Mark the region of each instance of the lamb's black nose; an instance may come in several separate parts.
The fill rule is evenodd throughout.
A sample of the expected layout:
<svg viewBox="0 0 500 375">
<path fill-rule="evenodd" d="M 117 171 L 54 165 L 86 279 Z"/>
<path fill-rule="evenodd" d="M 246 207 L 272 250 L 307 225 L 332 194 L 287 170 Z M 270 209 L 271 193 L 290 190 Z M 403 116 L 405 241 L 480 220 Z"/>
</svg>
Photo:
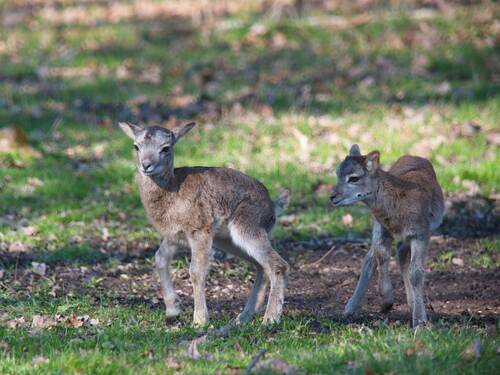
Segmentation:
<svg viewBox="0 0 500 375">
<path fill-rule="evenodd" d="M 146 162 L 142 163 L 143 170 L 147 172 L 151 171 L 153 168 L 152 164 L 149 162 Z"/>
<path fill-rule="evenodd" d="M 333 202 L 337 196 L 337 193 L 333 192 L 332 192 L 330 196 L 330 201 L 331 201 Z"/>
</svg>

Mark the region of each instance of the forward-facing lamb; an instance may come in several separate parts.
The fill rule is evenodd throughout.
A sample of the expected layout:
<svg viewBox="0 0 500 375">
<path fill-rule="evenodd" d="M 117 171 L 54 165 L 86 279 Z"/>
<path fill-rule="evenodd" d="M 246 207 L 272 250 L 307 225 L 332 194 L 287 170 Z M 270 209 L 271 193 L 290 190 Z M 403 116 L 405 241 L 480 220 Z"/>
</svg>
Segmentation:
<svg viewBox="0 0 500 375">
<path fill-rule="evenodd" d="M 389 275 L 389 263 L 393 238 L 398 240 L 397 255 L 404 282 L 408 304 L 412 312 L 412 325 L 415 327 L 427 321 L 424 299 L 424 263 L 432 231 L 440 225 L 444 211 L 444 203 L 443 194 L 432 165 L 428 160 L 420 157 L 406 155 L 397 160 L 387 173 L 379 167 L 379 152 L 375 151 L 362 156 L 358 145 L 352 145 L 349 154 L 337 169 L 337 184 L 330 197 L 333 207 L 344 206 L 360 201 L 364 202 L 371 210 L 374 218 L 371 249 L 364 258 L 360 277 L 354 293 L 345 307 L 344 316 L 349 322 L 359 314 L 363 298 L 374 270 L 378 267 L 379 281 L 379 291 L 383 300 L 382 311 L 391 310 L 393 303 L 393 289 Z"/>
<path fill-rule="evenodd" d="M 271 285 L 263 323 L 278 322 L 283 308 L 287 275 L 289 268 L 288 263 L 271 247 L 270 236 L 275 224 L 277 215 L 284 209 L 288 201 L 288 193 L 283 194 L 276 202 L 272 201 L 265 186 L 253 178 L 230 168 L 196 167 L 174 168 L 174 144 L 195 126 L 194 122 L 170 130 L 160 126 L 142 127 L 127 123 L 119 123 L 121 129 L 134 141 L 135 159 L 138 171 L 137 178 L 141 199 L 150 220 L 163 239 L 155 256 L 156 266 L 160 279 L 167 317 L 174 317 L 180 314 L 178 298 L 172 283 L 169 265 L 179 247 L 188 246 L 191 250 L 190 276 L 193 288 L 194 308 L 193 324 L 206 325 L 209 319 L 205 296 L 205 286 L 211 252 L 214 247 L 241 257 L 255 265 L 256 275 L 254 285 L 244 309 L 237 319 L 238 324 L 248 320 L 264 305 L 267 286 Z"/>
</svg>

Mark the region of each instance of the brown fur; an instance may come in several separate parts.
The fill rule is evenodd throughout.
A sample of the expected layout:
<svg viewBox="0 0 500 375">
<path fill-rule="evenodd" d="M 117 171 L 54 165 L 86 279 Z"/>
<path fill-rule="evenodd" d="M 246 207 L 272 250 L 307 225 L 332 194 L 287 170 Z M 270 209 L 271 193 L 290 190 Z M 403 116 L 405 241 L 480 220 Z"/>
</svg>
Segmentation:
<svg viewBox="0 0 500 375">
<path fill-rule="evenodd" d="M 407 237 L 426 233 L 438 227 L 444 210 L 444 203 L 442 191 L 437 181 L 436 175 L 431 163 L 426 159 L 420 157 L 405 155 L 396 161 L 394 165 L 386 172 L 379 168 L 375 176 L 379 182 L 378 192 L 373 200 L 368 200 L 367 203 L 376 219 L 395 237 Z"/>
<path fill-rule="evenodd" d="M 205 282 L 208 272 L 210 254 L 213 246 L 242 257 L 255 265 L 257 272 L 253 290 L 237 323 L 246 321 L 263 306 L 267 285 L 271 284 L 264 322 L 275 322 L 279 320 L 283 304 L 288 265 L 271 246 L 270 237 L 276 221 L 276 216 L 287 204 L 289 195 L 284 195 L 273 203 L 265 186 L 255 179 L 230 168 L 195 167 L 173 168 L 173 145 L 195 125 L 190 124 L 170 130 L 159 127 L 142 128 L 131 124 L 120 124 L 125 133 L 134 140 L 136 151 L 135 159 L 139 172 L 137 176 L 141 199 L 151 222 L 164 239 L 156 255 L 156 265 L 161 281 L 167 316 L 176 316 L 180 313 L 170 274 L 169 265 L 179 246 L 188 246 L 191 250 L 190 276 L 193 285 L 194 311 L 193 323 L 198 324 L 208 324 L 208 314 L 205 298 Z"/>
<path fill-rule="evenodd" d="M 405 285 L 407 300 L 413 314 L 412 325 L 417 326 L 427 320 L 423 298 L 424 270 L 425 257 L 431 232 L 439 226 L 444 212 L 444 201 L 442 191 L 437 181 L 436 175 L 431 163 L 426 159 L 414 156 L 403 156 L 386 172 L 379 167 L 379 155 L 378 151 L 362 156 L 356 144 L 351 149 L 350 153 L 337 169 L 338 184 L 332 193 L 331 199 L 334 206 L 348 205 L 358 201 L 364 202 L 372 211 L 374 219 L 372 246 L 363 262 L 362 272 L 355 291 L 345 308 L 346 319 L 354 318 L 359 312 L 368 283 L 375 268 L 379 267 L 379 289 L 383 299 L 383 310 L 391 309 L 393 302 L 393 293 L 388 271 L 392 240 L 396 239 L 400 241 L 398 248 L 398 257 Z"/>
<path fill-rule="evenodd" d="M 165 186 L 159 186 L 153 179 L 141 175 L 137 176 L 141 199 L 151 221 L 159 233 L 163 236 L 176 236 L 188 230 L 193 231 L 206 230 L 207 226 L 227 224 L 238 206 L 245 202 L 252 202 L 253 218 L 258 224 L 258 226 L 270 231 L 275 224 L 274 205 L 265 186 L 258 181 L 235 170 L 226 168 L 194 167 L 174 168 L 174 173 Z"/>
</svg>

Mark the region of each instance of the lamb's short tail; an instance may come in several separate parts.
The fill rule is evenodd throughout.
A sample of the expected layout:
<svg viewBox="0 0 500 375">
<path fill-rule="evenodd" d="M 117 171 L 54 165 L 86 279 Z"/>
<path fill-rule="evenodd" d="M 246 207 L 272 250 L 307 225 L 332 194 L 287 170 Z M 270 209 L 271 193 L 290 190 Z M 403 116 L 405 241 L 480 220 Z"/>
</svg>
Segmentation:
<svg viewBox="0 0 500 375">
<path fill-rule="evenodd" d="M 278 217 L 281 215 L 288 205 L 290 200 L 291 194 L 289 191 L 285 190 L 280 193 L 278 197 L 274 202 L 274 206 L 275 216 Z"/>
</svg>

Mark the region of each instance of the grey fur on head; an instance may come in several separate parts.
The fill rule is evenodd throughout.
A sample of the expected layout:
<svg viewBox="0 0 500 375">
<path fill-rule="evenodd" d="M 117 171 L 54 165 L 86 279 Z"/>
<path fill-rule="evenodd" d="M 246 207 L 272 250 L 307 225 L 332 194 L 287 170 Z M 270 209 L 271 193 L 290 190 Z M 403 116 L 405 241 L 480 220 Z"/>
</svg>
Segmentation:
<svg viewBox="0 0 500 375">
<path fill-rule="evenodd" d="M 361 152 L 359 147 L 358 144 L 353 144 L 350 149 L 349 154 L 349 156 L 361 156 Z"/>
</svg>

